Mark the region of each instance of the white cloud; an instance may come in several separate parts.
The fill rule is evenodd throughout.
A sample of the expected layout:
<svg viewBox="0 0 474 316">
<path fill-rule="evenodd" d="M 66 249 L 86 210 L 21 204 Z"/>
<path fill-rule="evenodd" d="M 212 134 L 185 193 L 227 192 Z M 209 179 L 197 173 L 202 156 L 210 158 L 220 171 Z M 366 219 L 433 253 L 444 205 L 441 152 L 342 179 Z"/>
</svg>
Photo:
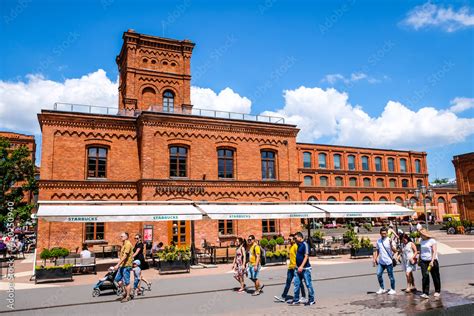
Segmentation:
<svg viewBox="0 0 474 316">
<path fill-rule="evenodd" d="M 474 26 L 474 16 L 469 7 L 465 6 L 456 11 L 450 6 L 444 7 L 428 2 L 422 5 L 417 6 L 408 13 L 406 18 L 402 23 L 411 27 L 417 30 L 427 27 L 438 27 L 447 32 L 453 32 L 463 28 Z"/>
<path fill-rule="evenodd" d="M 338 73 L 326 75 L 321 81 L 326 82 L 330 84 L 334 84 L 340 81 L 347 85 L 358 81 L 364 80 L 372 84 L 380 82 L 378 79 L 371 77 L 364 73 L 358 72 L 360 73 L 351 73 L 349 77 L 345 77 L 344 75 Z"/>
<path fill-rule="evenodd" d="M 448 110 L 454 113 L 458 113 L 474 108 L 474 98 L 473 98 L 458 97 L 452 100 L 451 101 L 451 106 Z"/>
<path fill-rule="evenodd" d="M 95 72 L 88 74 L 76 79 L 68 79 L 63 82 L 58 82 L 46 79 L 40 75 L 26 75 L 26 81 L 10 82 L 0 80 L 0 129 L 7 129 L 36 134 L 40 133 L 36 114 L 43 109 L 52 109 L 55 102 L 59 102 L 114 107 L 118 107 L 118 82 L 111 81 L 104 70 L 100 69 Z M 210 109 L 244 113 L 250 113 L 251 102 L 247 97 L 242 97 L 230 88 L 225 88 L 217 94 L 211 89 L 191 87 L 191 99 L 196 108 Z M 59 109 L 67 109 L 65 106 Z"/>
<path fill-rule="evenodd" d="M 359 106 L 354 106 L 349 103 L 347 93 L 340 92 L 333 88 L 328 89 L 300 87 L 294 90 L 288 90 L 284 91 L 285 107 L 276 111 L 266 111 L 265 115 L 285 116 L 286 122 L 296 124 L 301 129 L 298 140 L 305 142 L 314 142 L 323 137 L 328 137 L 332 143 L 344 145 L 404 149 L 423 149 L 461 142 L 465 141 L 468 137 L 474 134 L 474 119 L 459 118 L 451 111 L 425 107 L 415 111 L 396 101 L 388 101 L 380 116 L 372 117 Z"/>
<path fill-rule="evenodd" d="M 247 97 L 242 97 L 238 94 L 234 92 L 231 88 L 226 88 L 222 90 L 217 94 L 212 90 L 208 88 L 191 87 L 191 102 L 195 108 L 216 110 L 232 112 L 243 113 L 249 114 L 251 110 L 251 102 Z"/>
</svg>

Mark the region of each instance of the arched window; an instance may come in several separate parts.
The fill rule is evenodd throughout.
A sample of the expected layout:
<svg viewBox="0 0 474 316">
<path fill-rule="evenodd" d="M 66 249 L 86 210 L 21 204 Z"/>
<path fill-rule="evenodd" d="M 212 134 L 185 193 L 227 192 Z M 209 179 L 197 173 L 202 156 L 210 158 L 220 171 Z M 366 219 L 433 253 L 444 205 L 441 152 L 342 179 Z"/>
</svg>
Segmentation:
<svg viewBox="0 0 474 316">
<path fill-rule="evenodd" d="M 393 179 L 393 178 L 389 180 L 389 184 L 390 188 L 395 188 L 396 186 L 396 179 Z"/>
<path fill-rule="evenodd" d="M 326 159 L 327 155 L 324 153 L 320 153 L 318 156 L 319 168 L 326 168 L 327 166 Z"/>
<path fill-rule="evenodd" d="M 418 188 L 422 186 L 423 185 L 423 181 L 419 179 L 419 180 L 416 181 L 417 185 Z"/>
<path fill-rule="evenodd" d="M 327 198 L 327 202 L 328 201 L 334 202 L 338 200 L 334 197 L 332 196 L 331 196 Z"/>
<path fill-rule="evenodd" d="M 440 204 L 444 204 L 446 202 L 444 198 L 443 197 L 439 197 L 437 201 L 439 205 Z"/>
<path fill-rule="evenodd" d="M 366 196 L 366 197 L 363 198 L 363 201 L 368 202 L 368 201 L 372 201 L 372 199 L 371 198 Z"/>
<path fill-rule="evenodd" d="M 351 202 L 356 200 L 353 199 L 355 198 L 353 198 L 349 196 L 347 197 L 346 197 L 345 201 Z"/>
<path fill-rule="evenodd" d="M 387 202 L 388 201 L 387 198 L 383 197 L 380 197 L 379 200 L 381 202 Z"/>
<path fill-rule="evenodd" d="M 106 178 L 107 174 L 107 154 L 108 152 L 107 148 L 101 147 L 89 147 L 87 150 L 88 154 L 87 165 L 88 170 L 87 175 L 88 178 Z"/>
<path fill-rule="evenodd" d="M 311 195 L 308 199 L 308 201 L 318 201 L 318 199 L 316 197 L 312 196 Z"/>
<path fill-rule="evenodd" d="M 387 167 L 388 165 L 388 170 L 389 172 L 393 172 L 395 171 L 395 167 L 394 158 L 388 158 L 388 162 Z"/>
<path fill-rule="evenodd" d="M 340 154 L 336 154 L 333 156 L 334 162 L 334 169 L 338 170 L 341 169 L 341 156 Z"/>
<path fill-rule="evenodd" d="M 457 200 L 454 198 L 451 199 L 451 204 L 457 204 Z"/>
<path fill-rule="evenodd" d="M 324 176 L 321 176 L 320 179 L 320 186 L 328 186 L 328 177 Z"/>
<path fill-rule="evenodd" d="M 417 173 L 421 173 L 421 161 L 418 159 L 416 159 L 415 162 L 415 172 Z"/>
<path fill-rule="evenodd" d="M 163 111 L 166 112 L 170 112 L 170 113 L 174 112 L 174 94 L 172 91 L 168 90 L 166 90 L 163 94 Z"/>
<path fill-rule="evenodd" d="M 401 160 L 400 158 L 400 172 L 407 172 L 407 163 L 406 159 L 402 158 Z"/>
<path fill-rule="evenodd" d="M 370 178 L 365 178 L 364 177 L 363 182 L 364 187 L 370 187 L 371 185 L 371 183 Z"/>
<path fill-rule="evenodd" d="M 219 149 L 217 150 L 218 156 L 218 177 L 221 178 L 230 178 L 230 179 L 234 178 L 234 150 L 232 149 Z"/>
<path fill-rule="evenodd" d="M 366 171 L 369 170 L 369 157 L 367 156 L 362 156 L 362 170 Z"/>
<path fill-rule="evenodd" d="M 410 200 L 410 204 L 414 206 L 418 203 L 417 202 L 416 198 L 412 197 Z"/>
<path fill-rule="evenodd" d="M 309 152 L 304 152 L 303 155 L 303 167 L 306 168 L 311 168 L 312 162 L 312 154 Z"/>
<path fill-rule="evenodd" d="M 336 177 L 335 180 L 335 185 L 338 186 L 343 186 L 343 178 L 341 177 Z"/>
<path fill-rule="evenodd" d="M 351 177 L 349 180 L 349 186 L 355 187 L 356 185 L 357 187 L 357 178 L 355 177 Z"/>
<path fill-rule="evenodd" d="M 262 151 L 261 153 L 262 175 L 262 179 L 265 180 L 272 180 L 276 179 L 276 156 L 275 152 L 271 151 Z"/>
<path fill-rule="evenodd" d="M 313 178 L 310 176 L 304 176 L 304 186 L 312 186 L 313 184 Z"/>
<path fill-rule="evenodd" d="M 141 102 L 147 107 L 154 105 L 157 103 L 156 100 L 156 93 L 153 87 L 145 87 L 142 91 L 142 95 Z"/>
<path fill-rule="evenodd" d="M 400 205 L 403 205 L 404 202 L 402 198 L 400 197 L 396 197 L 395 200 L 396 203 Z"/>
<path fill-rule="evenodd" d="M 187 159 L 188 149 L 185 147 L 173 146 L 169 148 L 170 160 L 170 177 L 187 177 Z"/>
<path fill-rule="evenodd" d="M 382 178 L 378 178 L 376 181 L 377 185 L 377 187 L 384 187 L 384 180 Z"/>
<path fill-rule="evenodd" d="M 348 161 L 348 169 L 351 170 L 355 170 L 355 157 L 354 155 L 350 155 L 347 157 Z"/>
<path fill-rule="evenodd" d="M 402 187 L 404 187 L 405 188 L 409 186 L 409 181 L 406 179 L 402 179 Z"/>
<path fill-rule="evenodd" d="M 382 158 L 380 157 L 376 157 L 375 160 L 375 167 L 376 171 L 382 171 Z"/>
</svg>

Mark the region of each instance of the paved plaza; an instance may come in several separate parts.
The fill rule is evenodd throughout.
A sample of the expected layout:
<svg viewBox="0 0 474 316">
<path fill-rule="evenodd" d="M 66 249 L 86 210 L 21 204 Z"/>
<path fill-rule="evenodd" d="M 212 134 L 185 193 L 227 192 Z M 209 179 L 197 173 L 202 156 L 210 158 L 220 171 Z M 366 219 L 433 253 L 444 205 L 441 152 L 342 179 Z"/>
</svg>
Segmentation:
<svg viewBox="0 0 474 316">
<path fill-rule="evenodd" d="M 235 292 L 236 283 L 233 279 L 230 264 L 224 264 L 212 269 L 193 269 L 190 274 L 158 275 L 157 271 L 152 269 L 145 271 L 145 277 L 153 282 L 152 290 L 128 303 L 121 304 L 115 295 L 105 295 L 95 298 L 91 297 L 92 287 L 104 272 L 99 270 L 98 275 L 76 275 L 73 282 L 35 284 L 29 281 L 28 271 L 17 271 L 15 305 L 16 311 L 8 314 L 18 315 L 129 315 L 140 312 L 147 313 L 153 311 L 165 315 L 248 315 L 333 315 L 344 314 L 375 315 L 415 315 L 425 313 L 461 315 L 472 315 L 474 300 L 474 236 L 449 236 L 442 232 L 436 232 L 437 237 L 440 242 L 440 253 L 442 288 L 442 296 L 437 299 L 424 300 L 413 294 L 406 294 L 401 291 L 406 285 L 404 275 L 400 267 L 396 267 L 397 296 L 375 295 L 378 285 L 370 259 L 352 260 L 345 256 L 330 259 L 312 258 L 313 272 L 313 280 L 316 292 L 316 305 L 310 307 L 302 306 L 287 306 L 287 304 L 274 302 L 273 296 L 281 294 L 286 275 L 286 266 L 265 266 L 261 274 L 265 286 L 263 295 L 255 297 L 250 295 L 254 288 L 249 287 L 248 294 Z M 18 270 L 26 270 L 28 265 L 31 271 L 31 263 L 17 263 Z M 421 276 L 419 271 L 415 272 L 417 288 L 421 288 Z M 6 293 L 6 281 L 1 281 L 2 296 Z M 8 312 L 4 304 L 0 309 L 0 313 Z M 372 234 L 370 239 L 375 239 L 376 235 Z"/>
</svg>

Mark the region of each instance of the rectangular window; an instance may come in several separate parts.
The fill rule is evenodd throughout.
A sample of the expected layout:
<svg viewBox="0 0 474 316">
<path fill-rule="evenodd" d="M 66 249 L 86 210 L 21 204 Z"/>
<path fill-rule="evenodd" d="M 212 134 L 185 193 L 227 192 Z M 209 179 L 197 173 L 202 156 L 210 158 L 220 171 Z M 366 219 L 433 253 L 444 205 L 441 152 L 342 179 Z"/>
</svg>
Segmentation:
<svg viewBox="0 0 474 316">
<path fill-rule="evenodd" d="M 394 160 L 393 158 L 389 158 L 388 161 L 388 170 L 389 172 L 393 172 L 395 171 L 394 164 Z"/>
<path fill-rule="evenodd" d="M 367 156 L 363 156 L 362 159 L 362 170 L 367 171 L 369 170 L 369 160 Z"/>
<path fill-rule="evenodd" d="M 351 155 L 349 155 L 348 158 L 348 169 L 351 170 L 355 170 L 355 156 Z"/>
<path fill-rule="evenodd" d="M 407 172 L 407 164 L 406 159 L 400 159 L 400 172 Z"/>
<path fill-rule="evenodd" d="M 311 168 L 311 153 L 307 152 L 304 152 L 303 157 L 303 167 L 306 168 Z"/>
<path fill-rule="evenodd" d="M 105 233 L 104 228 L 104 223 L 85 223 L 85 240 L 104 240 Z"/>
<path fill-rule="evenodd" d="M 107 154 L 107 149 L 102 147 L 88 147 L 88 169 L 87 178 L 106 178 Z"/>
<path fill-rule="evenodd" d="M 375 160 L 375 167 L 376 171 L 382 171 L 382 159 L 380 157 L 376 157 Z"/>
<path fill-rule="evenodd" d="M 234 178 L 234 151 L 230 149 L 219 149 L 218 152 L 218 177 L 221 178 L 230 178 L 230 179 Z"/>
<path fill-rule="evenodd" d="M 320 153 L 318 156 L 318 160 L 319 168 L 326 168 L 326 154 L 324 153 Z"/>
<path fill-rule="evenodd" d="M 219 234 L 224 235 L 233 235 L 234 233 L 234 225 L 233 220 L 219 220 L 218 223 L 218 228 Z"/>
<path fill-rule="evenodd" d="M 263 219 L 262 222 L 262 233 L 276 233 L 276 220 L 274 219 Z"/>
<path fill-rule="evenodd" d="M 173 146 L 174 147 L 170 147 L 170 177 L 186 177 L 187 175 L 187 152 L 188 152 L 187 148 L 183 147 L 179 147 Z"/>
<path fill-rule="evenodd" d="M 341 169 L 341 155 L 337 154 L 335 154 L 334 157 L 334 169 L 338 170 Z"/>
<path fill-rule="evenodd" d="M 276 162 L 275 164 L 276 157 L 275 153 L 271 151 L 262 151 L 261 153 L 262 175 L 262 179 L 265 180 L 272 180 L 276 179 L 276 174 L 275 170 Z"/>
<path fill-rule="evenodd" d="M 420 160 L 416 159 L 418 160 L 415 160 L 415 172 L 417 173 L 421 173 L 421 164 Z"/>
</svg>

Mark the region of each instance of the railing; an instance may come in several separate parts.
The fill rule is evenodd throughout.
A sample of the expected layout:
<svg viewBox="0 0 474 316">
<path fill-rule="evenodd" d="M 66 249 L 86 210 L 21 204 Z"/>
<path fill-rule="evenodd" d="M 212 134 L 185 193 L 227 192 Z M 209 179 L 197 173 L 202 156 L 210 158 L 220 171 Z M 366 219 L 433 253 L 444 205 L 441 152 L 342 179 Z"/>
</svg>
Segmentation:
<svg viewBox="0 0 474 316">
<path fill-rule="evenodd" d="M 222 111 L 206 109 L 192 108 L 191 113 L 182 113 L 172 112 L 172 114 L 181 115 L 192 115 L 217 118 L 243 120 L 249 121 L 264 122 L 280 124 L 285 124 L 285 119 L 282 117 L 277 117 L 265 115 L 257 115 L 242 113 Z M 79 104 L 56 102 L 53 107 L 54 110 L 59 111 L 96 114 L 117 115 L 134 115 L 138 115 L 141 111 L 133 111 L 119 110 L 118 108 L 83 104 Z M 164 113 L 169 113 L 171 112 L 157 110 L 158 106 L 152 106 L 148 111 Z"/>
</svg>

